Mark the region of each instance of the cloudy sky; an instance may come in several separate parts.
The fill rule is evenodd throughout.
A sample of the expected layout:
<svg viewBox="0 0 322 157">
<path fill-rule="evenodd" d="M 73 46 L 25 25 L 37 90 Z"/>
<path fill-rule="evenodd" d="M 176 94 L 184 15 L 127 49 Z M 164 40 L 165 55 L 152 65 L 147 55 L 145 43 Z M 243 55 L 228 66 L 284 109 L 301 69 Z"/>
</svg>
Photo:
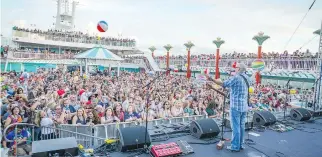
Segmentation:
<svg viewBox="0 0 322 157">
<path fill-rule="evenodd" d="M 261 30 L 271 37 L 263 44 L 263 51 L 277 51 L 282 52 L 287 42 L 295 29 L 310 6 L 313 0 L 78 0 L 80 3 L 76 11 L 76 30 L 87 31 L 97 33 L 95 28 L 98 21 L 105 20 L 109 25 L 109 30 L 101 36 L 117 36 L 119 32 L 124 36 L 133 37 L 137 38 L 139 49 L 144 50 L 153 45 L 158 49 L 157 54 L 164 54 L 164 50 L 163 45 L 170 44 L 174 47 L 172 54 L 184 54 L 185 50 L 183 44 L 188 41 L 192 41 L 196 46 L 192 49 L 192 53 L 211 53 L 215 52 L 215 45 L 211 42 L 219 36 L 227 42 L 222 47 L 223 52 L 257 52 L 257 43 L 250 39 Z M 1 33 L 6 36 L 10 36 L 10 30 L 13 25 L 28 27 L 32 24 L 35 24 L 37 28 L 44 29 L 52 28 L 55 21 L 56 20 L 52 17 L 56 15 L 56 2 L 53 0 L 1 0 Z M 316 52 L 318 48 L 318 37 L 314 38 L 308 45 L 306 43 L 315 36 L 311 33 L 321 27 L 322 15 L 322 0 L 317 0 L 291 41 L 285 49 L 292 51 L 298 49 L 303 45 L 306 44 L 302 49 L 309 49 Z"/>
</svg>

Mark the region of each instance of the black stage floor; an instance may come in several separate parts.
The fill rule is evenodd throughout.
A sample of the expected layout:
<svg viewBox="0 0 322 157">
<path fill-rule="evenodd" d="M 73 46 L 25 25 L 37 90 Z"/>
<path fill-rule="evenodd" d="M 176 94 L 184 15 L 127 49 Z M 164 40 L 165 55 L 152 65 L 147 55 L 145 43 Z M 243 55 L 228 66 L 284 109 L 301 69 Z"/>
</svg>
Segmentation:
<svg viewBox="0 0 322 157">
<path fill-rule="evenodd" d="M 239 152 L 231 152 L 225 149 L 221 150 L 216 150 L 216 144 L 205 145 L 197 144 L 191 144 L 194 150 L 195 154 L 184 155 L 190 157 L 322 157 L 322 119 L 318 119 L 313 123 L 304 122 L 300 122 L 290 121 L 296 123 L 297 129 L 282 133 L 268 129 L 254 130 L 250 131 L 249 137 L 256 143 L 253 145 L 246 145 L 246 149 Z M 166 141 L 153 143 L 152 144 L 162 143 L 175 142 L 179 140 L 184 140 L 188 142 L 206 142 L 195 138 L 190 135 L 189 135 L 176 138 L 172 138 Z M 135 156 L 136 152 L 128 153 L 115 152 L 110 154 L 111 156 L 116 157 L 120 157 Z M 226 132 L 224 135 L 225 138 L 231 138 L 231 132 Z M 150 156 L 147 154 L 140 154 L 139 157 L 145 157 Z M 230 145 L 226 141 L 225 146 Z"/>
</svg>

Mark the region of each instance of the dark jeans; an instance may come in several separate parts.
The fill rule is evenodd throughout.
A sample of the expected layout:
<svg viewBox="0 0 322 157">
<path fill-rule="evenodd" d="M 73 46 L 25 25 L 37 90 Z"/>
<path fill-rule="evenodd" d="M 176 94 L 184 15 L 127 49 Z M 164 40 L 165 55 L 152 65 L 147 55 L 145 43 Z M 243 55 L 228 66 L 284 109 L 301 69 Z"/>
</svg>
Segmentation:
<svg viewBox="0 0 322 157">
<path fill-rule="evenodd" d="M 39 127 L 34 127 L 34 134 L 33 141 L 37 141 L 41 139 L 41 128 Z"/>
</svg>

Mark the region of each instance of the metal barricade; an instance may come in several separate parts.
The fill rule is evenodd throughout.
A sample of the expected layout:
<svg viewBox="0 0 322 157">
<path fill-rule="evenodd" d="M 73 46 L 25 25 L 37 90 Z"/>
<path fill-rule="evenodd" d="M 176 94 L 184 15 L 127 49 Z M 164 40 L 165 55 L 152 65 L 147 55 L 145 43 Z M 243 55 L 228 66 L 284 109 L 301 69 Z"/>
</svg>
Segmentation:
<svg viewBox="0 0 322 157">
<path fill-rule="evenodd" d="M 59 129 L 60 128 L 63 130 L 67 130 L 65 131 L 60 131 L 59 133 L 59 137 L 62 138 L 71 137 L 75 137 L 77 141 L 77 143 L 81 144 L 86 147 L 92 146 L 93 144 L 93 138 L 89 137 L 82 136 L 82 134 L 87 135 L 93 136 L 93 127 L 88 125 L 79 125 L 61 124 L 63 125 L 59 125 Z M 70 131 L 71 132 L 66 132 L 66 131 Z"/>
<path fill-rule="evenodd" d="M 117 138 L 117 129 L 120 128 L 131 127 L 140 125 L 142 126 L 146 126 L 145 121 L 140 121 L 142 122 L 128 122 L 114 123 L 97 125 L 93 126 L 94 134 L 92 135 L 99 138 L 110 139 Z M 148 121 L 148 129 L 150 129 L 157 125 L 163 124 L 167 124 L 185 122 L 189 122 L 193 120 L 196 120 L 206 118 L 206 116 L 202 115 L 197 115 L 197 116 L 177 117 L 166 119 L 158 119 L 150 121 Z M 102 144 L 100 140 L 94 140 L 94 145 L 98 145 Z"/>
<path fill-rule="evenodd" d="M 33 124 L 23 123 L 14 123 L 5 128 L 3 134 L 4 139 L 8 142 L 14 142 L 14 140 L 10 140 L 5 137 L 7 137 L 8 129 L 13 128 L 14 128 L 19 125 L 24 127 L 23 128 L 28 132 L 28 135 L 27 144 L 31 144 L 33 141 L 44 140 L 56 139 L 58 138 L 75 137 L 77 140 L 77 144 L 81 144 L 82 145 L 86 148 L 93 148 L 94 140 L 98 143 L 103 143 L 105 139 L 105 138 L 94 137 L 92 134 L 92 128 L 89 126 L 82 126 L 78 127 L 71 125 L 64 125 L 62 129 L 62 127 L 49 127 L 43 126 L 39 127 Z M 90 133 L 87 132 L 88 129 L 83 130 L 79 128 L 82 127 L 83 129 L 86 127 L 90 128 Z M 65 129 L 69 129 L 70 130 L 65 130 Z M 16 131 L 15 134 L 17 134 Z M 40 138 L 37 137 L 40 136 Z"/>
</svg>

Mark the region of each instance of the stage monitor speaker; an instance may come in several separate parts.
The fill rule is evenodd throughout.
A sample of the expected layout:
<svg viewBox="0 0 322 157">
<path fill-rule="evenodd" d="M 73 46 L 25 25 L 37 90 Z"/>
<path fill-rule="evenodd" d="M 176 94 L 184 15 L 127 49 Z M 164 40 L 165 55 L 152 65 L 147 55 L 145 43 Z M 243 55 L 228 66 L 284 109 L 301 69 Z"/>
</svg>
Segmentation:
<svg viewBox="0 0 322 157">
<path fill-rule="evenodd" d="M 77 156 L 79 155 L 78 152 L 79 151 L 76 139 L 74 138 L 76 137 L 70 137 L 66 138 L 62 138 L 47 140 L 33 141 L 32 146 L 32 157 L 43 157 L 54 156 L 54 154 L 58 155 L 59 156 Z"/>
<path fill-rule="evenodd" d="M 119 128 L 117 132 L 118 132 L 117 135 L 120 142 L 119 143 L 119 147 L 122 153 L 123 152 L 124 152 L 137 149 L 144 148 L 145 142 L 145 134 L 146 128 L 143 126 L 135 126 L 133 127 Z M 147 147 L 149 147 L 151 143 L 149 132 L 147 132 L 146 143 L 147 141 Z"/>
<path fill-rule="evenodd" d="M 190 131 L 191 135 L 195 137 L 200 139 L 205 138 L 209 138 L 217 136 L 219 134 L 220 130 L 217 124 L 214 119 L 209 118 L 208 119 L 204 119 L 192 121 L 190 124 Z"/>
<path fill-rule="evenodd" d="M 305 121 L 309 120 L 312 116 L 312 115 L 309 110 L 302 108 L 293 108 L 295 109 L 291 109 L 290 113 L 291 119 L 298 121 Z"/>
<path fill-rule="evenodd" d="M 277 120 L 276 118 L 271 112 L 267 111 L 255 111 L 253 115 L 253 122 L 254 126 L 267 126 L 275 124 Z"/>
</svg>

